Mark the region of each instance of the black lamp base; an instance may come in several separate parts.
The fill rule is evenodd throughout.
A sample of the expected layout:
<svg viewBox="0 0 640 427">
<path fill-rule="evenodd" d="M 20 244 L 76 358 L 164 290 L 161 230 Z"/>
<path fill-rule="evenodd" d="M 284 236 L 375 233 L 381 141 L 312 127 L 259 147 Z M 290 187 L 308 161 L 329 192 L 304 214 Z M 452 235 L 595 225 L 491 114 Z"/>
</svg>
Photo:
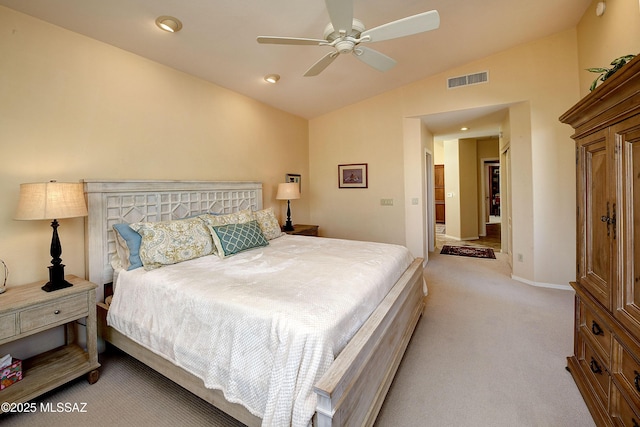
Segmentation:
<svg viewBox="0 0 640 427">
<path fill-rule="evenodd" d="M 287 203 L 287 219 L 284 226 L 282 227 L 283 231 L 293 231 L 294 229 L 291 219 L 290 200 L 288 200 Z"/>
<path fill-rule="evenodd" d="M 55 264 L 49 267 L 49 282 L 44 285 L 41 289 L 47 292 L 50 292 L 74 286 L 72 284 L 64 279 L 64 264 Z"/>
<path fill-rule="evenodd" d="M 47 292 L 50 292 L 74 286 L 64 279 L 64 266 L 60 257 L 62 250 L 57 231 L 59 225 L 57 220 L 55 218 L 51 224 L 53 231 L 50 252 L 52 259 L 51 261 L 52 265 L 48 267 L 49 269 L 49 282 L 42 287 L 41 289 Z"/>
<path fill-rule="evenodd" d="M 291 221 L 289 220 L 287 220 L 285 224 L 282 228 L 283 231 L 293 231 L 294 229 L 294 228 Z"/>
</svg>

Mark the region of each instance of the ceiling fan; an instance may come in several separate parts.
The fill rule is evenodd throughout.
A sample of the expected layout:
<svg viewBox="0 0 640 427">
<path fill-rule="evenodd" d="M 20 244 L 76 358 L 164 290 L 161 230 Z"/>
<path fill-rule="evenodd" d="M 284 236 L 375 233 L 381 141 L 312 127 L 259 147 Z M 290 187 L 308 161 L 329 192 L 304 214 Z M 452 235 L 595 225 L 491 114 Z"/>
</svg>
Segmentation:
<svg viewBox="0 0 640 427">
<path fill-rule="evenodd" d="M 335 49 L 328 53 L 314 64 L 305 72 L 304 76 L 315 76 L 319 74 L 326 68 L 341 54 L 353 53 L 355 57 L 372 67 L 380 71 L 387 71 L 396 65 L 395 60 L 362 44 L 393 39 L 433 30 L 439 28 L 440 20 L 438 12 L 434 10 L 411 16 L 384 24 L 366 31 L 364 24 L 357 19 L 353 18 L 353 0 L 325 0 L 330 19 L 330 23 L 325 27 L 324 39 L 266 36 L 257 37 L 258 43 L 267 44 L 302 45 L 308 45 L 329 46 Z"/>
</svg>

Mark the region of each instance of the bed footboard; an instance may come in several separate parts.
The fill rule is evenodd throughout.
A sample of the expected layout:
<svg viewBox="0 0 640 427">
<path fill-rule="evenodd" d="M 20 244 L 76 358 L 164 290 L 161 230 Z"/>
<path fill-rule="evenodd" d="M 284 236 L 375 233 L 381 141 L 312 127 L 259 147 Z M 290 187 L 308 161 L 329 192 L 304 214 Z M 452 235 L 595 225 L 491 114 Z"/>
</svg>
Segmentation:
<svg viewBox="0 0 640 427">
<path fill-rule="evenodd" d="M 373 425 L 409 342 L 424 307 L 422 258 L 417 258 L 405 272 L 379 306 L 336 359 L 329 370 L 316 385 L 314 389 L 318 396 L 316 423 L 318 427 L 337 426 L 368 426 Z"/>
</svg>

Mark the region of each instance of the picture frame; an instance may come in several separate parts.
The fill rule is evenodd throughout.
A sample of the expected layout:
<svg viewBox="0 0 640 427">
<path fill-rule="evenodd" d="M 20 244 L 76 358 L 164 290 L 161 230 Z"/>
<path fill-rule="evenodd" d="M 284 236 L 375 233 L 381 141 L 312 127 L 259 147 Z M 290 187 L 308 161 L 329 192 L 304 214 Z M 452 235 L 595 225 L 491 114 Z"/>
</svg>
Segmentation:
<svg viewBox="0 0 640 427">
<path fill-rule="evenodd" d="M 339 188 L 368 188 L 368 163 L 359 163 L 357 164 L 344 164 L 338 165 L 338 183 Z"/>
<path fill-rule="evenodd" d="M 285 182 L 289 183 L 294 182 L 299 184 L 299 189 L 300 193 L 302 192 L 301 181 L 301 175 L 299 174 L 292 174 L 288 173 L 285 177 Z"/>
</svg>

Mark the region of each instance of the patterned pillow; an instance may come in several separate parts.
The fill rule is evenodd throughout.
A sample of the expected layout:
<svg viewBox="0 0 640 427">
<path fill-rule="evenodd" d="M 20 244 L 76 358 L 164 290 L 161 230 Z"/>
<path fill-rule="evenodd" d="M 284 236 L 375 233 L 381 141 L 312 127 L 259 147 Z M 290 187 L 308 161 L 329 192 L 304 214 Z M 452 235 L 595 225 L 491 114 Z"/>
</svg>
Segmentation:
<svg viewBox="0 0 640 427">
<path fill-rule="evenodd" d="M 246 209 L 234 213 L 218 215 L 210 214 L 204 214 L 197 217 L 205 223 L 212 237 L 215 235 L 214 228 L 215 226 L 219 226 L 231 224 L 246 223 L 255 219 L 253 213 L 250 209 Z M 217 248 L 214 244 L 213 253 L 217 253 Z"/>
<path fill-rule="evenodd" d="M 278 221 L 273 212 L 272 208 L 262 210 L 254 212 L 254 215 L 266 239 L 269 240 L 279 237 L 286 233 L 281 231 L 281 227 Z"/>
<path fill-rule="evenodd" d="M 215 245 L 217 249 L 217 254 L 222 258 L 253 248 L 265 246 L 269 244 L 262 233 L 257 221 L 254 220 L 246 223 L 222 225 L 213 227 L 214 233 L 212 234 Z"/>
<path fill-rule="evenodd" d="M 213 250 L 213 241 L 208 229 L 199 218 L 192 218 L 183 220 L 129 224 L 131 228 L 142 236 L 142 241 L 139 254 L 145 269 L 149 270 L 163 266 L 177 263 L 191 259 L 211 254 Z"/>
<path fill-rule="evenodd" d="M 220 215 L 206 214 L 201 215 L 197 216 L 208 226 L 211 227 L 223 225 L 241 223 L 245 223 L 254 220 L 253 213 L 249 208 L 245 210 L 240 211 L 233 213 Z"/>
</svg>

